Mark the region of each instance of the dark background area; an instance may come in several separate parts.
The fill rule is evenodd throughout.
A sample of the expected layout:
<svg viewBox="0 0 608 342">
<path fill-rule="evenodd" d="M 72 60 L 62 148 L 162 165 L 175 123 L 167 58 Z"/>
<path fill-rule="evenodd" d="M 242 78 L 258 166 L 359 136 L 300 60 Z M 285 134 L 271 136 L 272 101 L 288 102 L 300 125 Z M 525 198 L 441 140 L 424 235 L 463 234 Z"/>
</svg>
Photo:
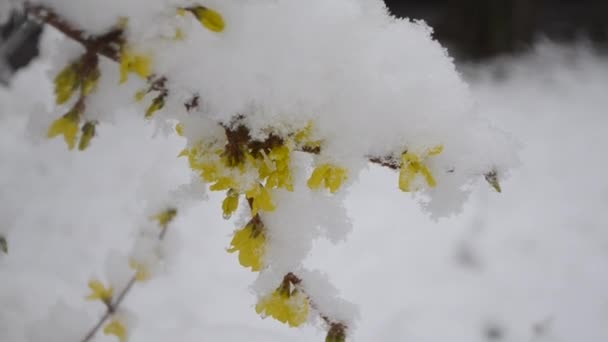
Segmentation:
<svg viewBox="0 0 608 342">
<path fill-rule="evenodd" d="M 458 60 L 480 60 L 524 52 L 531 47 L 536 40 L 544 38 L 560 42 L 570 42 L 583 39 L 591 42 L 600 50 L 605 50 L 608 43 L 608 0 L 384 0 L 392 14 L 398 17 L 425 20 L 435 31 L 434 35 L 450 52 Z M 0 82 L 6 83 L 15 70 L 25 65 L 38 54 L 38 41 L 41 30 L 39 25 L 30 21 L 23 14 L 15 14 L 8 23 L 0 24 Z"/>
<path fill-rule="evenodd" d="M 435 31 L 435 37 L 450 49 L 450 53 L 460 59 L 473 59 L 477 60 L 526 51 L 536 40 L 544 38 L 560 42 L 570 42 L 583 39 L 593 42 L 596 47 L 603 49 L 608 41 L 608 0 L 384 0 L 394 16 L 416 19 L 424 19 Z"/>
</svg>

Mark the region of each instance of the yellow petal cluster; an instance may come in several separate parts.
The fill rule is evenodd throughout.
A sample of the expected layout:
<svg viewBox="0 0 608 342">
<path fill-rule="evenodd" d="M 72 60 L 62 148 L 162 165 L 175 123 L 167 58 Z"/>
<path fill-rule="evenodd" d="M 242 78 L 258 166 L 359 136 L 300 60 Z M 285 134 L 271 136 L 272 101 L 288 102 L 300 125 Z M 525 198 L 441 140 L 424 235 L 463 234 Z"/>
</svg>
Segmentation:
<svg viewBox="0 0 608 342">
<path fill-rule="evenodd" d="M 228 192 L 227 190 L 227 195 L 222 204 L 223 216 L 225 219 L 229 219 L 232 215 L 238 208 L 239 202 L 239 196 L 238 192 L 237 192 L 232 189 L 231 188 Z"/>
<path fill-rule="evenodd" d="M 219 183 L 213 190 L 226 190 L 237 183 L 233 180 L 227 179 L 220 179 L 221 177 L 230 178 L 225 176 L 227 169 L 221 161 L 222 150 L 201 142 L 191 147 L 183 150 L 179 155 L 181 157 L 187 157 L 191 169 L 194 171 L 199 173 L 204 182 L 209 183 Z"/>
<path fill-rule="evenodd" d="M 113 293 L 113 287 L 105 287 L 102 282 L 96 279 L 91 279 L 88 284 L 88 286 L 92 292 L 85 298 L 88 300 L 98 300 L 102 301 L 106 303 L 110 303 L 112 299 Z"/>
<path fill-rule="evenodd" d="M 443 145 L 439 145 L 430 149 L 421 155 L 408 151 L 402 154 L 399 181 L 399 187 L 402 191 L 407 192 L 411 191 L 411 184 L 416 178 L 418 174 L 422 175 L 427 183 L 431 187 L 435 187 L 437 183 L 433 175 L 430 170 L 424 162 L 427 157 L 439 155 L 443 150 Z"/>
<path fill-rule="evenodd" d="M 296 132 L 294 136 L 294 140 L 297 146 L 304 150 L 312 150 L 319 149 L 321 145 L 321 140 L 313 140 L 313 131 L 314 127 L 312 121 L 309 121 L 306 127 Z"/>
<path fill-rule="evenodd" d="M 143 78 L 148 78 L 151 74 L 152 61 L 150 56 L 143 54 L 139 54 L 127 47 L 123 47 L 121 51 L 120 60 L 120 83 L 122 84 L 128 80 L 128 73 L 133 72 Z"/>
<path fill-rule="evenodd" d="M 231 246 L 228 250 L 229 253 L 239 252 L 239 261 L 242 266 L 246 267 L 251 267 L 252 271 L 260 271 L 263 266 L 263 259 L 265 252 L 265 248 L 266 238 L 262 228 L 252 222 L 248 224 L 242 229 L 236 232 L 231 242 Z"/>
<path fill-rule="evenodd" d="M 273 202 L 272 197 L 267 187 L 260 184 L 254 186 L 246 192 L 246 196 L 251 202 L 251 212 L 252 216 L 256 216 L 260 211 L 273 211 L 277 208 Z"/>
<path fill-rule="evenodd" d="M 112 335 L 116 336 L 119 340 L 121 342 L 127 342 L 127 329 L 126 324 L 125 324 L 118 319 L 116 318 L 112 318 L 110 322 L 104 327 L 103 331 L 105 335 Z"/>
<path fill-rule="evenodd" d="M 323 186 L 330 190 L 331 193 L 336 193 L 344 182 L 348 177 L 348 170 L 332 164 L 324 164 L 317 167 L 313 172 L 307 183 L 309 188 L 313 190 L 317 190 Z"/>
<path fill-rule="evenodd" d="M 47 133 L 47 138 L 53 138 L 60 135 L 63 137 L 70 150 L 74 148 L 76 144 L 77 137 L 79 129 L 80 115 L 79 110 L 73 109 L 52 123 Z"/>
<path fill-rule="evenodd" d="M 307 321 L 309 312 L 309 300 L 306 295 L 296 289 L 290 292 L 288 288 L 286 290 L 283 285 L 271 294 L 261 299 L 256 306 L 256 312 L 261 315 L 266 316 L 271 316 L 281 322 L 287 324 L 292 327 L 298 327 Z"/>
<path fill-rule="evenodd" d="M 284 188 L 290 191 L 293 191 L 293 179 L 290 167 L 291 155 L 291 149 L 285 145 L 279 145 L 272 148 L 268 154 L 261 150 L 261 157 L 257 164 L 260 179 L 266 179 L 266 187 L 270 189 L 277 188 Z"/>
</svg>

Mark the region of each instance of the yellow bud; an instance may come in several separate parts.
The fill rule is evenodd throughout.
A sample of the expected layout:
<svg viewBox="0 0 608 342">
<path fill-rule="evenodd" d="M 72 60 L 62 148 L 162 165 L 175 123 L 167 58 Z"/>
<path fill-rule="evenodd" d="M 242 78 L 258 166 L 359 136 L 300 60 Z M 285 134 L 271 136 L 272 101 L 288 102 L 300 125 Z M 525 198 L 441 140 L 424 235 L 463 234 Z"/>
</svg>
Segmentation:
<svg viewBox="0 0 608 342">
<path fill-rule="evenodd" d="M 80 85 L 79 72 L 79 68 L 78 63 L 71 63 L 61 70 L 54 80 L 56 103 L 60 105 L 68 101 L 79 86 Z"/>
<path fill-rule="evenodd" d="M 152 218 L 157 221 L 160 226 L 164 228 L 165 227 L 174 219 L 177 214 L 177 209 L 173 208 L 169 208 L 159 213 Z"/>
<path fill-rule="evenodd" d="M 82 92 L 84 96 L 86 96 L 93 92 L 97 86 L 100 76 L 100 72 L 98 67 L 95 67 L 91 72 L 86 78 L 82 86 Z"/>
<path fill-rule="evenodd" d="M 79 146 L 78 147 L 80 151 L 84 151 L 90 144 L 90 142 L 95 135 L 96 127 L 96 122 L 94 121 L 87 121 L 83 126 L 81 130 L 82 134 L 80 138 Z"/>
<path fill-rule="evenodd" d="M 164 97 L 162 96 L 157 96 L 153 101 L 146 111 L 145 116 L 146 119 L 150 119 L 154 114 L 157 111 L 163 108 L 165 103 L 164 102 Z"/>
<path fill-rule="evenodd" d="M 184 136 L 184 127 L 182 123 L 177 123 L 175 127 L 175 130 L 178 135 L 182 137 Z"/>
<path fill-rule="evenodd" d="M 190 8 L 190 9 L 195 16 L 203 26 L 210 30 L 214 32 L 220 32 L 224 30 L 225 24 L 223 19 L 220 13 L 211 9 L 201 6 Z"/>
</svg>

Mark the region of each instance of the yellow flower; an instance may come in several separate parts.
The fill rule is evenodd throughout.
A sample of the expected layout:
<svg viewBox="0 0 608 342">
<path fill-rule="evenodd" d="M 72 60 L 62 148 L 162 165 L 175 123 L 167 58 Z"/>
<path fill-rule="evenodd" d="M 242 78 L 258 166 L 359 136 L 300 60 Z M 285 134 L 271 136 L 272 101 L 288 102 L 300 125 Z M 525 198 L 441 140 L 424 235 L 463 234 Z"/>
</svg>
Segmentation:
<svg viewBox="0 0 608 342">
<path fill-rule="evenodd" d="M 129 266 L 136 272 L 135 277 L 136 281 L 143 282 L 149 280 L 151 276 L 150 270 L 149 270 L 148 266 L 143 263 L 139 262 L 134 259 L 130 259 L 129 262 Z"/>
<path fill-rule="evenodd" d="M 119 340 L 121 342 L 126 342 L 127 340 L 127 328 L 125 324 L 118 319 L 116 318 L 112 318 L 112 320 L 105 326 L 103 330 L 104 334 L 108 335 L 112 335 L 116 336 Z"/>
<path fill-rule="evenodd" d="M 266 316 L 271 316 L 281 322 L 289 324 L 292 327 L 298 327 L 307 321 L 309 312 L 309 300 L 306 295 L 296 289 L 290 292 L 290 284 L 282 285 L 271 294 L 261 299 L 256 306 L 256 312 L 261 315 Z"/>
<path fill-rule="evenodd" d="M 126 47 L 123 47 L 121 51 L 120 62 L 120 82 L 121 84 L 127 81 L 129 72 L 134 72 L 138 75 L 143 78 L 148 78 L 151 74 L 151 68 L 152 62 L 150 57 L 146 55 L 138 54 Z"/>
<path fill-rule="evenodd" d="M 258 184 L 246 192 L 246 197 L 251 200 L 251 210 L 252 216 L 256 216 L 260 211 L 274 211 L 276 208 L 272 200 L 272 198 L 268 189 L 260 184 Z"/>
<path fill-rule="evenodd" d="M 235 190 L 231 189 L 227 191 L 227 195 L 222 204 L 223 214 L 224 219 L 229 219 L 232 215 L 238 208 L 239 202 L 239 194 Z"/>
<path fill-rule="evenodd" d="M 304 150 L 316 150 L 320 149 L 321 145 L 321 140 L 312 140 L 314 126 L 312 121 L 309 121 L 306 127 L 300 130 L 295 134 L 294 139 L 297 145 Z"/>
<path fill-rule="evenodd" d="M 260 179 L 266 179 L 266 186 L 268 189 L 279 188 L 284 188 L 290 191 L 293 191 L 293 179 L 290 167 L 290 162 L 291 150 L 288 146 L 280 145 L 272 148 L 267 155 L 263 150 L 260 153 L 261 158 L 258 158 L 257 165 Z"/>
<path fill-rule="evenodd" d="M 169 208 L 159 213 L 152 218 L 157 221 L 162 228 L 166 227 L 175 217 L 177 213 L 177 209 L 173 208 Z"/>
<path fill-rule="evenodd" d="M 229 253 L 239 252 L 239 261 L 242 266 L 246 267 L 251 267 L 252 271 L 258 271 L 262 269 L 263 265 L 263 257 L 265 253 L 265 247 L 266 239 L 261 227 L 254 222 L 250 222 L 242 229 L 236 232 L 231 242 L 231 248 L 227 249 Z"/>
<path fill-rule="evenodd" d="M 331 193 L 336 193 L 344 182 L 348 177 L 348 170 L 337 166 L 332 164 L 324 164 L 317 167 L 313 172 L 307 183 L 308 187 L 313 190 L 319 189 L 322 185 L 329 189 Z"/>
<path fill-rule="evenodd" d="M 220 32 L 224 30 L 225 24 L 223 18 L 220 13 L 214 10 L 201 6 L 196 7 L 188 8 L 203 26 L 210 30 L 214 32 Z"/>
<path fill-rule="evenodd" d="M 75 147 L 79 128 L 80 115 L 78 109 L 72 109 L 67 113 L 60 118 L 54 121 L 49 128 L 47 135 L 48 138 L 53 138 L 59 135 L 63 135 L 64 139 L 68 146 L 70 150 Z"/>
<path fill-rule="evenodd" d="M 107 288 L 100 281 L 96 279 L 89 280 L 88 286 L 92 292 L 85 298 L 88 300 L 99 300 L 105 303 L 110 303 L 112 299 L 113 293 L 113 289 L 111 286 Z"/>
<path fill-rule="evenodd" d="M 421 174 L 425 179 L 427 183 L 430 187 L 435 187 L 437 183 L 430 170 L 423 161 L 425 159 L 429 156 L 435 156 L 439 154 L 443 151 L 443 145 L 438 145 L 430 149 L 420 156 L 412 152 L 408 151 L 402 155 L 399 179 L 399 188 L 406 193 L 410 191 L 411 184 L 416 178 L 417 174 Z"/>
<path fill-rule="evenodd" d="M 82 131 L 82 135 L 81 135 L 78 148 L 81 151 L 85 150 L 90 144 L 90 142 L 95 135 L 96 126 L 96 122 L 94 121 L 87 121 L 83 126 L 81 130 Z"/>
</svg>

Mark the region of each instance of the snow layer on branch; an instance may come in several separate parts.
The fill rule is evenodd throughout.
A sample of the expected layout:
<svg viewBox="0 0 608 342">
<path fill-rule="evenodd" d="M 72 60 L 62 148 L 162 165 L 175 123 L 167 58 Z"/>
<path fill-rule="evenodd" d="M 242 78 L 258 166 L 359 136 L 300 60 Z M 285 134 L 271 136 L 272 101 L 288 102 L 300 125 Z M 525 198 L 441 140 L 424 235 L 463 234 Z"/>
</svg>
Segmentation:
<svg viewBox="0 0 608 342">
<path fill-rule="evenodd" d="M 430 200 L 441 196 L 441 200 L 427 206 L 438 216 L 444 216 L 458 210 L 466 194 L 461 187 L 494 169 L 502 176 L 516 160 L 509 139 L 477 116 L 468 87 L 461 79 L 445 49 L 431 37 L 432 31 L 425 23 L 391 18 L 381 0 L 311 0 L 304 3 L 293 0 L 203 0 L 199 2 L 170 0 L 117 0 L 103 1 L 39 0 L 88 33 L 97 34 L 108 30 L 122 18 L 128 18 L 126 36 L 129 47 L 152 57 L 154 72 L 167 77 L 170 91 L 162 118 L 175 118 L 184 115 L 183 101 L 198 93 L 201 103 L 197 115 L 219 122 L 228 122 L 237 115 L 243 115 L 254 137 L 265 137 L 270 131 L 281 135 L 302 128 L 311 120 L 322 143 L 322 156 L 349 168 L 355 178 L 367 158 L 388 156 L 397 159 L 406 150 L 419 152 L 443 144 L 444 151 L 428 165 L 439 181 L 439 187 L 428 193 Z M 91 97 L 92 119 L 113 118 L 112 103 L 124 108 L 123 97 L 143 85 L 133 74 L 123 92 L 103 90 Z M 196 5 L 205 6 L 220 12 L 226 23 L 225 31 L 218 33 L 207 30 L 189 13 L 183 16 L 177 15 L 177 8 Z M 101 85 L 116 84 L 116 74 L 103 65 Z M 195 132 L 189 132 L 193 144 L 209 131 Z M 177 30 L 184 34 L 185 40 L 171 39 Z"/>
</svg>

